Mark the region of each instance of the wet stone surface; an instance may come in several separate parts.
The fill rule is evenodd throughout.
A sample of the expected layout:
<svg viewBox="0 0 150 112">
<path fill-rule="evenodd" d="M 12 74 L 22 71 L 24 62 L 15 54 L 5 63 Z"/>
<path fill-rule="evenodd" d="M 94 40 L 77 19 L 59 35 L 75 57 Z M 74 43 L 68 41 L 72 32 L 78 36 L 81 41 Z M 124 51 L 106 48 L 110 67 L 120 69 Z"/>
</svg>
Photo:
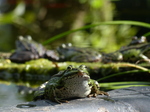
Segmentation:
<svg viewBox="0 0 150 112">
<path fill-rule="evenodd" d="M 30 102 L 13 105 L 14 106 L 2 107 L 0 108 L 0 112 L 39 112 L 43 111 L 48 112 L 149 112 L 150 108 L 150 87 L 148 86 L 146 87 L 132 87 L 121 89 L 109 91 L 110 96 L 109 97 L 105 96 L 99 96 L 95 98 L 88 98 L 74 99 L 69 101 L 69 103 L 65 103 L 59 104 L 51 102 L 47 100 L 41 100 L 34 102 Z"/>
</svg>

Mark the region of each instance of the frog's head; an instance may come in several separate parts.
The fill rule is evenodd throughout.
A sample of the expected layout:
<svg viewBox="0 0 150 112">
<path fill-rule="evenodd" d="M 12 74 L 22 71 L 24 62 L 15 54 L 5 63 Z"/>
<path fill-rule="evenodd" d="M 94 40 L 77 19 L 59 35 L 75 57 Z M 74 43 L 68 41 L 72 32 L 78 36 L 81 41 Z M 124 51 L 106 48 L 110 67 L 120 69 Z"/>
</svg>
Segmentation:
<svg viewBox="0 0 150 112">
<path fill-rule="evenodd" d="M 138 38 L 139 37 L 135 36 L 133 38 L 132 36 L 132 41 L 130 42 L 128 46 L 141 44 L 146 43 L 147 43 L 147 40 L 145 36 L 142 36 Z"/>
<path fill-rule="evenodd" d="M 30 50 L 28 43 L 33 39 L 31 38 L 33 37 L 29 36 L 25 38 L 23 36 L 19 36 L 17 41 L 16 42 L 16 46 L 18 51 L 26 51 Z"/>
<path fill-rule="evenodd" d="M 57 51 L 60 56 L 60 61 L 62 58 L 62 60 L 66 59 L 64 60 L 70 60 L 70 58 L 76 54 L 76 50 L 75 49 L 72 45 L 73 44 L 70 43 L 66 44 L 62 44 L 61 46 L 57 47 Z"/>
<path fill-rule="evenodd" d="M 57 48 L 58 53 L 59 53 L 61 54 L 66 53 L 66 50 L 67 52 L 69 48 L 72 47 L 72 44 L 70 43 L 66 44 L 63 44 Z"/>
<path fill-rule="evenodd" d="M 63 71 L 62 79 L 67 79 L 72 78 L 77 76 L 78 77 L 85 77 L 86 79 L 90 79 L 89 72 L 88 74 L 87 67 L 85 65 L 81 65 L 77 68 L 76 68 L 71 65 L 70 64 L 64 72 Z"/>
</svg>

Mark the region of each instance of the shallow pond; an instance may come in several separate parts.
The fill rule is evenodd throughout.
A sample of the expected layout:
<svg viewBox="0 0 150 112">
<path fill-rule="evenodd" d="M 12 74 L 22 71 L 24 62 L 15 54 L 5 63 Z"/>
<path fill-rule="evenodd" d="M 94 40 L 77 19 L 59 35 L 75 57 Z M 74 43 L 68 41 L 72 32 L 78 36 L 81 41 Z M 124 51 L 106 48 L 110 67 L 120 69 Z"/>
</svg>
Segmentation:
<svg viewBox="0 0 150 112">
<path fill-rule="evenodd" d="M 5 107 L 10 105 L 14 105 L 25 102 L 31 101 L 32 99 L 31 95 L 20 94 L 18 91 L 18 87 L 14 84 L 9 85 L 1 84 L 0 85 L 0 107 Z"/>
</svg>

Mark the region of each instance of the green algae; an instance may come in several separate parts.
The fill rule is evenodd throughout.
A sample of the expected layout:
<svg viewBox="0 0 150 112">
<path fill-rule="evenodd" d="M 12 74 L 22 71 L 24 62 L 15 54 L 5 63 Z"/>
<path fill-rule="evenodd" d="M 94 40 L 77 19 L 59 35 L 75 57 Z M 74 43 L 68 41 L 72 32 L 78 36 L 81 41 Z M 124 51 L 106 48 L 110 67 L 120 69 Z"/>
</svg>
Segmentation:
<svg viewBox="0 0 150 112">
<path fill-rule="evenodd" d="M 76 67 L 82 64 L 86 65 L 90 74 L 91 78 L 96 79 L 96 80 L 102 78 L 107 77 L 110 75 L 117 73 L 119 73 L 131 70 L 137 70 L 144 71 L 148 73 L 149 71 L 148 69 L 138 65 L 129 63 L 110 63 L 106 64 L 98 63 L 85 63 L 67 62 L 53 62 L 46 59 L 42 59 L 32 60 L 25 63 L 14 63 L 7 59 L 1 59 L 0 62 L 0 80 L 4 81 L 8 81 L 18 83 L 28 83 L 32 85 L 35 84 L 40 84 L 48 80 L 49 80 L 50 77 L 55 74 L 62 70 L 64 70 L 68 67 L 66 66 L 72 65 Z"/>
</svg>

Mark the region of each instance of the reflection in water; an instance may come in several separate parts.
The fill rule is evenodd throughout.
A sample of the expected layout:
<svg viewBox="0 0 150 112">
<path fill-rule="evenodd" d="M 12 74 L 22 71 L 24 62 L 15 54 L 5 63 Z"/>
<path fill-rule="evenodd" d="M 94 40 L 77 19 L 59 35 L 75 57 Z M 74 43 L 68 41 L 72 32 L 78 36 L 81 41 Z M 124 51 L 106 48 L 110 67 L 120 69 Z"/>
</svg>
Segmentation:
<svg viewBox="0 0 150 112">
<path fill-rule="evenodd" d="M 18 93 L 18 89 L 16 85 L 12 84 L 8 86 L 9 85 L 0 84 L 0 100 L 1 98 L 0 103 L 0 107 L 2 107 L 10 105 L 17 105 L 17 104 L 29 101 L 31 101 L 31 95 L 22 95 Z"/>
</svg>

